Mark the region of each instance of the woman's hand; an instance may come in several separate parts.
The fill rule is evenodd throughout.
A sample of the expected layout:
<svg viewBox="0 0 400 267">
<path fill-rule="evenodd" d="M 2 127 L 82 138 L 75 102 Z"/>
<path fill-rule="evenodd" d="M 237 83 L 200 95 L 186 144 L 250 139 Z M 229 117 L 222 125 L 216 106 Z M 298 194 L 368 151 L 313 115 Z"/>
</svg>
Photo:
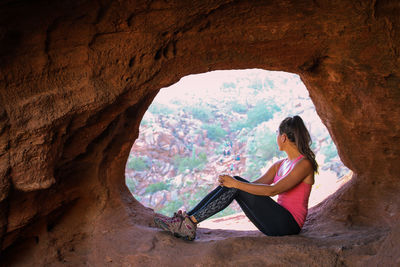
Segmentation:
<svg viewBox="0 0 400 267">
<path fill-rule="evenodd" d="M 218 179 L 220 186 L 223 186 L 231 188 L 233 187 L 233 189 L 236 185 L 237 180 L 234 178 L 228 175 L 220 175 Z"/>
</svg>

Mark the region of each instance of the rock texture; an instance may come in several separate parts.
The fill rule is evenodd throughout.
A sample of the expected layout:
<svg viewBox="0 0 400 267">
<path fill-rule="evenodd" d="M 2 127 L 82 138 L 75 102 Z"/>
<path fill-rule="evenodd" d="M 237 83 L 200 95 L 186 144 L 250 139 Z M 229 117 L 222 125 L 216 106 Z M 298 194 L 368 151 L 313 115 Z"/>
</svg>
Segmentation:
<svg viewBox="0 0 400 267">
<path fill-rule="evenodd" d="M 399 47 L 400 7 L 398 1 L 379 0 L 369 1 L 228 1 L 132 1 L 126 0 L 76 1 L 27 1 L 7 0 L 0 3 L 0 224 L 2 247 L 2 262 L 12 265 L 106 265 L 131 266 L 171 264 L 181 257 L 177 265 L 263 265 L 267 264 L 336 265 L 400 265 L 400 255 L 397 245 L 400 239 L 400 164 L 400 134 Z M 298 73 L 307 87 L 318 112 L 337 146 L 341 159 L 354 173 L 353 179 L 327 200 L 312 210 L 302 234 L 294 237 L 266 237 L 259 233 L 200 229 L 198 241 L 188 244 L 152 227 L 152 210 L 135 201 L 124 184 L 124 169 L 130 148 L 137 137 L 140 120 L 159 89 L 175 82 L 185 75 L 220 69 L 236 69 L 259 68 Z"/>
</svg>

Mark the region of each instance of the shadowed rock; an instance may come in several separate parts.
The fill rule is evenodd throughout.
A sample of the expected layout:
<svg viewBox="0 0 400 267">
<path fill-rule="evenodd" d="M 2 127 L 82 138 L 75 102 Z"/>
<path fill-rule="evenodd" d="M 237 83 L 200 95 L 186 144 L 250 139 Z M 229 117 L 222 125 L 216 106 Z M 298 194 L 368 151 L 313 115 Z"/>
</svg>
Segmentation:
<svg viewBox="0 0 400 267">
<path fill-rule="evenodd" d="M 133 1 L 9 1 L 0 3 L 0 234 L 2 238 L 2 261 L 9 264 L 31 265 L 86 265 L 99 266 L 109 264 L 132 266 L 201 264 L 208 265 L 354 265 L 395 265 L 400 263 L 399 251 L 396 245 L 400 238 L 399 222 L 400 156 L 399 29 L 400 7 L 396 1 L 239 1 Z M 185 75 L 220 69 L 237 69 L 256 68 L 286 71 L 299 74 L 309 91 L 317 112 L 328 129 L 338 149 L 341 159 L 354 173 L 353 179 L 328 199 L 310 211 L 309 218 L 300 236 L 268 237 L 256 232 L 200 229 L 197 242 L 189 243 L 171 236 L 155 228 L 152 222 L 153 212 L 136 201 L 125 186 L 124 169 L 130 149 L 137 136 L 141 118 L 160 88 L 173 84 Z"/>
</svg>

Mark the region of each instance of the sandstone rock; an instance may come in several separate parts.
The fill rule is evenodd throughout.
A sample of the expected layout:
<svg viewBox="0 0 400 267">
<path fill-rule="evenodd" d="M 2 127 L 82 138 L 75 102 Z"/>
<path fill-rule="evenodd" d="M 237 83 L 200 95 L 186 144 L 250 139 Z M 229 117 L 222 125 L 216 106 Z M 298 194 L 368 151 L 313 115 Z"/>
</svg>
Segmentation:
<svg viewBox="0 0 400 267">
<path fill-rule="evenodd" d="M 2 2 L 0 12 L 0 128 L 0 223 L 2 238 L 2 262 L 6 265 L 104 265 L 110 258 L 117 267 L 126 264 L 147 266 L 176 264 L 176 257 L 184 255 L 181 266 L 193 261 L 203 265 L 288 265 L 300 263 L 305 266 L 364 265 L 369 264 L 398 265 L 399 217 L 400 159 L 399 64 L 399 6 L 397 1 L 239 1 L 114 1 L 87 2 L 79 1 L 8 1 Z M 190 245 L 154 228 L 152 222 L 153 211 L 137 202 L 125 186 L 124 169 L 131 147 L 137 137 L 140 120 L 159 89 L 175 82 L 185 75 L 220 69 L 235 69 L 260 68 L 298 73 L 308 89 L 318 112 L 337 146 L 341 159 L 354 173 L 353 179 L 325 201 L 310 211 L 309 218 L 302 234 L 295 237 L 266 237 L 256 232 L 217 231 L 199 230 L 198 241 Z"/>
</svg>

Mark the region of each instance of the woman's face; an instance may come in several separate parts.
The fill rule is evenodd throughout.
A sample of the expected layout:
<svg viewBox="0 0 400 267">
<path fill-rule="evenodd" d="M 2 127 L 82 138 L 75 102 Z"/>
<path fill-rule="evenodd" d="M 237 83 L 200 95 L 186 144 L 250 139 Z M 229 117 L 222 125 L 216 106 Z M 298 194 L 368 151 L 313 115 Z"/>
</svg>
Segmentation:
<svg viewBox="0 0 400 267">
<path fill-rule="evenodd" d="M 282 151 L 282 135 L 279 134 L 279 130 L 277 130 L 276 133 L 276 140 L 278 147 L 279 150 Z"/>
</svg>

